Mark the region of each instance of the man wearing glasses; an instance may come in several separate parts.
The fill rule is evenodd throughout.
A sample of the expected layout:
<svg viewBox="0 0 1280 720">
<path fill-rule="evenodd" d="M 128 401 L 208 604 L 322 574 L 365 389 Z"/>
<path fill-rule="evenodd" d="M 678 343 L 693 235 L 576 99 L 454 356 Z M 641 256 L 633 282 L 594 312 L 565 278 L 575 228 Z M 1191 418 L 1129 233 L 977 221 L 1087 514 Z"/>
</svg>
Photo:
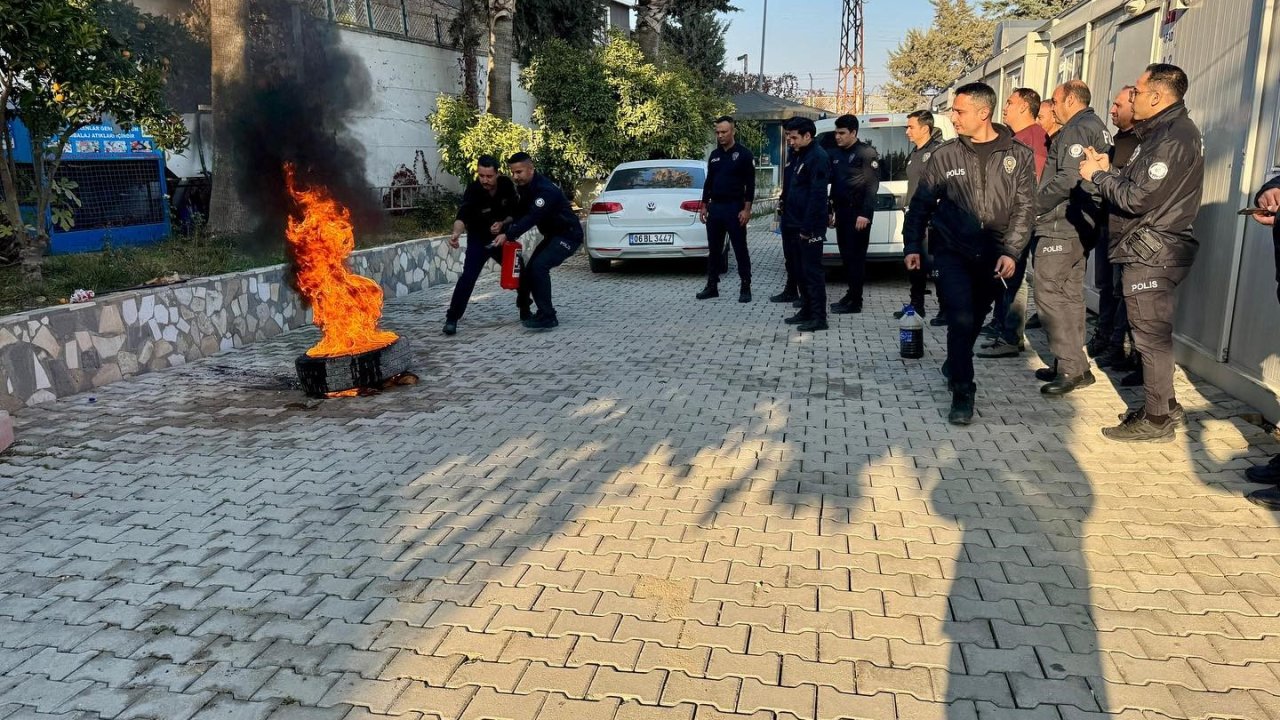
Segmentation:
<svg viewBox="0 0 1280 720">
<path fill-rule="evenodd" d="M 1124 170 L 1115 171 L 1106 155 L 1088 147 L 1080 167 L 1080 177 L 1095 184 L 1117 220 L 1109 251 L 1112 262 L 1122 266 L 1122 285 L 1135 343 L 1142 357 L 1145 394 L 1145 405 L 1124 415 L 1120 425 L 1103 429 L 1104 436 L 1119 442 L 1172 441 L 1176 425 L 1186 417 L 1174 394 L 1172 322 L 1176 307 L 1175 289 L 1189 272 L 1199 247 L 1191 229 L 1200 207 L 1203 187 L 1203 140 L 1183 101 L 1189 83 L 1186 73 L 1175 65 L 1159 63 L 1150 65 L 1138 79 L 1132 94 L 1139 146 Z"/>
</svg>

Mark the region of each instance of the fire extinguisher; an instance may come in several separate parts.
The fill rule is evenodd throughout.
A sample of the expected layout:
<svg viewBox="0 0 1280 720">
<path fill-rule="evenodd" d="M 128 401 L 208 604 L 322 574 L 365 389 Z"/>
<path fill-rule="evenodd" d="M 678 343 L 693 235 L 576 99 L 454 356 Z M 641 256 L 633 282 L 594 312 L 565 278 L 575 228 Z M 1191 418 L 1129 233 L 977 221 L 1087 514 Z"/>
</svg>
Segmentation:
<svg viewBox="0 0 1280 720">
<path fill-rule="evenodd" d="M 505 290 L 518 290 L 520 285 L 520 278 L 523 267 L 523 260 L 520 253 L 521 243 L 509 240 L 504 243 L 502 250 L 502 257 L 500 285 Z"/>
</svg>

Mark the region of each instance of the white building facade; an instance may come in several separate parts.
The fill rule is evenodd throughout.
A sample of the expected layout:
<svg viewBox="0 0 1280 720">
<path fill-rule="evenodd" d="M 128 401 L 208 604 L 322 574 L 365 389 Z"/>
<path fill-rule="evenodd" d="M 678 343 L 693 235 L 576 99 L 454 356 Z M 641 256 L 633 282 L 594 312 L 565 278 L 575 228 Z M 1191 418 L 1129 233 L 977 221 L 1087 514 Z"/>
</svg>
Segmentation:
<svg viewBox="0 0 1280 720">
<path fill-rule="evenodd" d="M 1175 330 L 1179 361 L 1185 368 L 1259 408 L 1271 422 L 1280 421 L 1280 312 L 1276 296 L 1276 268 L 1271 231 L 1236 212 L 1251 205 L 1255 192 L 1268 179 L 1280 173 L 1280 0 L 1085 0 L 1045 23 L 1001 27 L 993 56 L 970 71 L 934 102 L 935 107 L 948 107 L 956 86 L 980 80 L 996 88 L 1001 105 L 1014 87 L 1031 87 L 1047 98 L 1062 81 L 1081 78 L 1092 88 L 1094 110 L 1105 119 L 1116 91 L 1135 80 L 1150 62 L 1170 62 L 1183 68 L 1191 79 L 1186 105 L 1205 137 L 1205 195 L 1195 229 L 1201 249 L 1192 272 L 1181 288 Z M 1089 300 L 1096 304 L 1096 289 Z"/>
</svg>

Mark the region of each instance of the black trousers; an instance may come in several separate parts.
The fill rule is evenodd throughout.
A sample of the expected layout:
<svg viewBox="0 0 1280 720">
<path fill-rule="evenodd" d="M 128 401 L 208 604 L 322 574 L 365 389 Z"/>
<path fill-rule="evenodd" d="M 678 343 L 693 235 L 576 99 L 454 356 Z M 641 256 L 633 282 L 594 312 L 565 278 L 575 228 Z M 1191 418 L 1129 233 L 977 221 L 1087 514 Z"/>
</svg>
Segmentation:
<svg viewBox="0 0 1280 720">
<path fill-rule="evenodd" d="M 1145 395 L 1145 408 L 1147 415 L 1169 415 L 1171 401 L 1176 400 L 1173 384 L 1174 368 L 1173 345 L 1173 320 L 1176 309 L 1176 289 L 1189 272 L 1190 267 L 1152 267 L 1136 264 L 1123 264 L 1122 276 L 1126 303 L 1135 345 L 1142 358 Z"/>
<path fill-rule="evenodd" d="M 1102 238 L 1094 251 L 1094 282 L 1099 294 L 1099 309 L 1096 330 L 1097 335 L 1108 340 L 1109 344 L 1114 347 L 1121 347 L 1129 330 L 1127 310 L 1121 280 L 1121 266 L 1112 264 L 1109 257 L 1109 233 L 1104 232 Z"/>
<path fill-rule="evenodd" d="M 858 210 L 851 207 L 837 207 L 835 213 L 837 242 L 847 283 L 845 299 L 855 306 L 861 307 L 866 274 L 866 260 L 870 238 L 871 225 L 864 230 L 858 232 L 856 225 Z"/>
<path fill-rule="evenodd" d="M 972 385 L 974 380 L 973 348 L 984 322 L 1003 286 L 995 276 L 996 255 L 984 254 L 976 258 L 956 253 L 946 249 L 941 249 L 934 254 L 934 261 L 938 274 L 936 284 L 947 315 L 947 360 L 952 388 Z"/>
<path fill-rule="evenodd" d="M 1036 301 L 1048 337 L 1050 352 L 1055 356 L 1059 372 L 1070 377 L 1078 376 L 1089 370 L 1089 360 L 1084 349 L 1086 329 L 1085 322 L 1084 278 L 1086 273 L 1087 251 L 1078 234 L 1070 231 L 1057 235 L 1042 235 L 1035 238 Z"/>
<path fill-rule="evenodd" d="M 465 247 L 464 266 L 453 292 L 449 308 L 446 315 L 446 320 L 454 322 L 458 321 L 464 314 L 478 278 L 487 260 L 493 260 L 500 265 L 502 257 L 500 248 L 490 248 L 486 242 L 468 240 Z"/>
<path fill-rule="evenodd" d="M 788 276 L 795 279 L 802 304 L 801 313 L 807 318 L 817 320 L 826 320 L 827 310 L 824 273 L 822 262 L 824 237 L 820 236 L 803 239 L 799 230 L 783 228 L 782 232 L 784 245 L 784 256 L 788 263 Z M 790 253 L 785 251 L 790 245 Z"/>
<path fill-rule="evenodd" d="M 552 301 L 550 270 L 558 266 L 574 254 L 581 245 L 582 240 L 562 237 L 550 237 L 545 239 L 534 251 L 524 266 L 520 279 L 520 285 L 517 297 L 517 305 L 522 308 L 530 308 L 530 297 L 537 306 L 539 314 L 553 318 L 557 316 Z"/>
<path fill-rule="evenodd" d="M 739 222 L 738 216 L 743 208 L 743 203 L 739 202 L 726 203 L 713 201 L 708 206 L 706 227 L 709 249 L 707 269 L 707 282 L 712 285 L 718 284 L 720 270 L 727 262 L 725 241 L 726 235 L 731 244 L 736 261 L 739 276 L 743 285 L 749 285 L 751 281 L 751 265 L 747 243 L 747 228 Z"/>
</svg>

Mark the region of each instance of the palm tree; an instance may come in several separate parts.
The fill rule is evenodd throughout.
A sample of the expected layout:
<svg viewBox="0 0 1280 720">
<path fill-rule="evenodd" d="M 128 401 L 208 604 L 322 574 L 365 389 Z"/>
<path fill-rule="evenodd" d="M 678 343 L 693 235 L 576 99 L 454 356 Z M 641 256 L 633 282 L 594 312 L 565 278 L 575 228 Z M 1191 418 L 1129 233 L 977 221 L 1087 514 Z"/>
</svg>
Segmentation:
<svg viewBox="0 0 1280 720">
<path fill-rule="evenodd" d="M 240 194 L 241 183 L 238 178 L 240 163 L 234 140 L 234 118 L 238 108 L 240 96 L 247 86 L 249 41 L 249 0 L 219 0 L 209 3 L 209 22 L 212 59 L 212 80 L 214 165 L 209 224 L 211 231 L 218 233 L 239 233 L 249 229 L 251 220 Z"/>
<path fill-rule="evenodd" d="M 469 104 L 479 110 L 478 52 L 483 39 L 484 19 L 488 13 L 485 0 L 463 0 L 458 13 L 451 23 L 449 30 L 451 39 L 459 48 L 461 55 L 461 67 L 463 78 L 463 93 Z"/>
<path fill-rule="evenodd" d="M 637 7 L 637 16 L 636 39 L 645 57 L 651 61 L 656 61 L 660 47 L 662 28 L 671 9 L 671 0 L 638 0 Z"/>
<path fill-rule="evenodd" d="M 512 120 L 512 84 L 511 69 L 514 53 L 514 27 L 513 23 L 516 10 L 516 0 L 489 0 L 490 30 L 487 105 L 487 113 L 509 120 Z"/>
</svg>

